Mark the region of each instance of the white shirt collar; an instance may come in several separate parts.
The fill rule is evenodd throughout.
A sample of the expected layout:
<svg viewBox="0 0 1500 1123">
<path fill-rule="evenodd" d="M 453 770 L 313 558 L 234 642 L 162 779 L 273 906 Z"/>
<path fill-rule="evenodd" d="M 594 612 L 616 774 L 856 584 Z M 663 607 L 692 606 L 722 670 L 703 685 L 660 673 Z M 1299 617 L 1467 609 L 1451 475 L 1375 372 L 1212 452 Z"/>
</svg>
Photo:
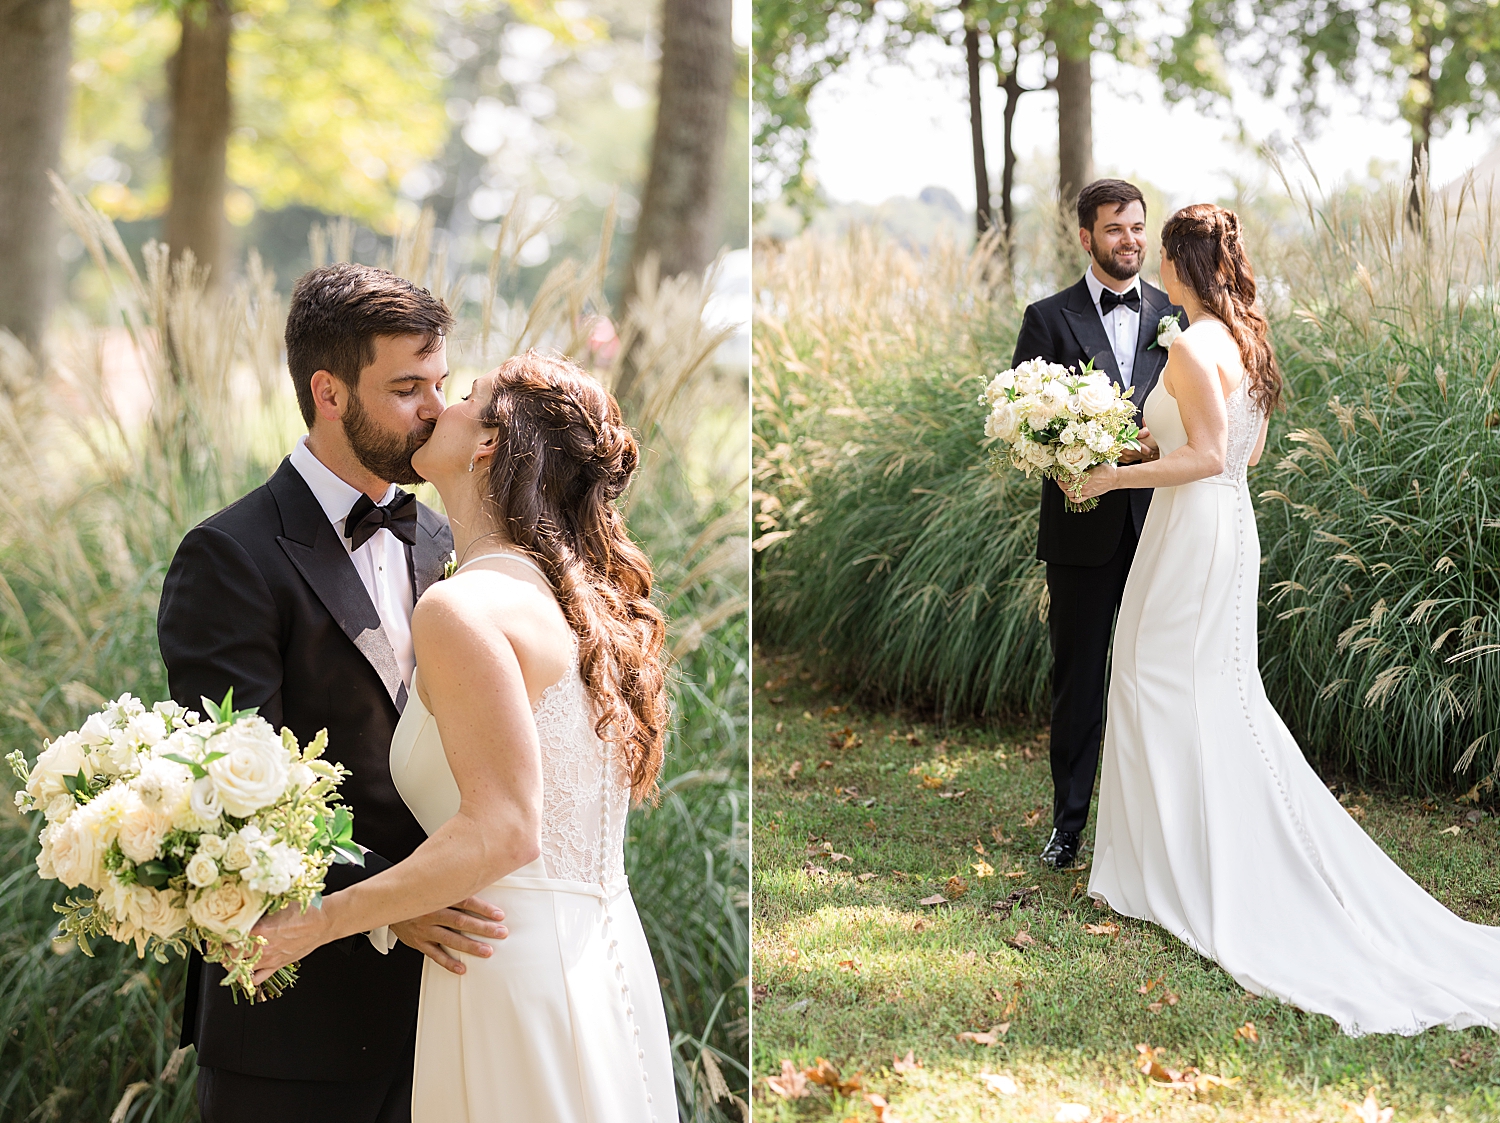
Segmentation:
<svg viewBox="0 0 1500 1123">
<path fill-rule="evenodd" d="M 1096 308 L 1100 306 L 1100 298 L 1105 286 L 1097 276 L 1091 263 L 1086 271 L 1085 280 Z M 1138 273 L 1124 292 L 1133 289 L 1140 291 L 1141 283 Z"/>
<path fill-rule="evenodd" d="M 342 534 L 344 522 L 349 512 L 362 493 L 339 477 L 316 457 L 307 446 L 307 436 L 300 437 L 290 456 L 291 463 L 299 472 L 332 525 Z M 383 506 L 393 498 L 397 486 L 392 483 L 378 504 Z"/>
</svg>

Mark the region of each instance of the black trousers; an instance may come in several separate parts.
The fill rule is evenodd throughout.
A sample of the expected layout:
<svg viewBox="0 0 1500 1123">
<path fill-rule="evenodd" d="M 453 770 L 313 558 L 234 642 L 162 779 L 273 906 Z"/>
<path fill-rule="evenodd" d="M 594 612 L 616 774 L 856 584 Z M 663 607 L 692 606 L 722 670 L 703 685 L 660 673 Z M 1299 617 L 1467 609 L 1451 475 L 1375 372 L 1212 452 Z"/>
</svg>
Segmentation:
<svg viewBox="0 0 1500 1123">
<path fill-rule="evenodd" d="M 1060 831 L 1081 832 L 1086 824 L 1102 745 L 1107 666 L 1112 630 L 1138 540 L 1133 520 L 1127 517 L 1117 550 L 1103 566 L 1075 566 L 1047 563 L 1046 578 L 1050 598 L 1049 637 L 1054 661 L 1050 753 L 1054 790 L 1053 826 Z"/>
<path fill-rule="evenodd" d="M 202 1123 L 410 1123 L 413 1083 L 415 1032 L 401 1060 L 389 1073 L 362 1081 L 318 1081 L 284 1080 L 253 1076 L 215 1068 L 199 1068 L 197 1080 L 197 1096 Z"/>
</svg>

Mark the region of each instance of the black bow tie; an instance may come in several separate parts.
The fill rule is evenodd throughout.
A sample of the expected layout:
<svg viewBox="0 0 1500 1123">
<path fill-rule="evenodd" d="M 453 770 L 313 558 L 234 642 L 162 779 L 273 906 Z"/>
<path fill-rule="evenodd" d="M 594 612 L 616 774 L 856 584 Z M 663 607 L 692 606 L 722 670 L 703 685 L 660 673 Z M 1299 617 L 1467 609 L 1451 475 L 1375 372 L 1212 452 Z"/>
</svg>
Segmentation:
<svg viewBox="0 0 1500 1123">
<path fill-rule="evenodd" d="M 414 495 L 397 488 L 394 496 L 386 506 L 378 506 L 366 495 L 362 494 L 354 504 L 344 522 L 344 536 L 350 540 L 351 551 L 359 548 L 383 527 L 409 545 L 414 545 L 417 519 L 416 500 Z"/>
<path fill-rule="evenodd" d="M 1102 314 L 1108 314 L 1116 307 L 1124 305 L 1139 313 L 1141 306 L 1141 297 L 1138 289 L 1133 287 L 1123 293 L 1117 293 L 1107 288 L 1102 289 L 1100 296 L 1100 307 Z"/>
</svg>

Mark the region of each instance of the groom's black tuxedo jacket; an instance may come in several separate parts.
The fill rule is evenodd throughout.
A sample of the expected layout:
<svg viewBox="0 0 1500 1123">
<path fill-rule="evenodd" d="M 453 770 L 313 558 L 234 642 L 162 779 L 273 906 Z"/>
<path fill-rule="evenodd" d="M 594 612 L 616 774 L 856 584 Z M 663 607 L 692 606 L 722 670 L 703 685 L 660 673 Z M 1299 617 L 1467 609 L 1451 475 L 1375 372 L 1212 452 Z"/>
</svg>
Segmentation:
<svg viewBox="0 0 1500 1123">
<path fill-rule="evenodd" d="M 1037 557 L 1046 563 L 1095 567 L 1109 562 L 1118 547 L 1128 516 L 1139 534 L 1152 498 L 1149 488 L 1107 492 L 1091 512 L 1066 512 L 1062 490 L 1049 481 L 1042 488 Z M 1085 279 L 1081 278 L 1075 285 L 1026 307 L 1013 358 L 1013 366 L 1036 357 L 1077 369 L 1089 360 L 1123 388 L 1119 368 Z M 1167 360 L 1166 350 L 1153 346 L 1160 318 L 1172 314 L 1181 317 L 1182 309 L 1171 304 L 1165 293 L 1141 279 L 1140 327 L 1132 374 L 1137 419 Z"/>
<path fill-rule="evenodd" d="M 286 459 L 268 482 L 187 533 L 166 575 L 158 619 L 160 647 L 175 702 L 201 711 L 201 696 L 218 702 L 232 686 L 236 708 L 255 707 L 275 728 L 289 727 L 304 744 L 322 728 L 330 734 L 327 756 L 352 770 L 339 791 L 354 813 L 356 841 L 369 849 L 365 868 L 335 864 L 326 880 L 329 893 L 406 858 L 426 837 L 393 785 L 387 755 L 406 692 L 390 642 L 344 545 L 298 471 Z M 360 934 L 320 948 L 302 961 L 295 987 L 266 1004 L 235 1003 L 221 983 L 223 970 L 192 957 L 183 1022 L 183 1043 L 196 1043 L 199 1064 L 250 1075 L 291 1080 L 356 1080 L 389 1075 L 414 1033 L 422 956 L 401 944 L 384 957 Z M 415 599 L 441 575 L 453 541 L 445 519 L 420 505 L 415 546 L 407 548 Z"/>
</svg>

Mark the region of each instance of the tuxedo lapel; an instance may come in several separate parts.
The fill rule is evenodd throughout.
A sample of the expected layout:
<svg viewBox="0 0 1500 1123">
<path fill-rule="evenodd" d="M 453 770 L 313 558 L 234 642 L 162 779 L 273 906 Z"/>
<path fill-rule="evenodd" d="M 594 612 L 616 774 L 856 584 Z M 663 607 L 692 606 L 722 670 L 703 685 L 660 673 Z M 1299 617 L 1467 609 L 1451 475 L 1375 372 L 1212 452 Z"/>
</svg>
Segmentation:
<svg viewBox="0 0 1500 1123">
<path fill-rule="evenodd" d="M 1142 295 L 1142 310 L 1135 358 L 1133 383 L 1138 387 L 1132 398 L 1139 410 L 1143 409 L 1146 398 L 1154 387 L 1167 360 L 1166 349 L 1154 345 L 1160 320 L 1173 312 L 1171 304 L 1163 292 L 1143 282 L 1141 287 Z"/>
<path fill-rule="evenodd" d="M 418 505 L 418 528 L 415 544 L 406 548 L 411 576 L 414 605 L 431 585 L 441 578 L 452 551 L 452 535 L 446 520 L 424 505 Z"/>
<path fill-rule="evenodd" d="M 399 712 L 405 706 L 407 692 L 391 643 L 380 622 L 379 615 L 334 528 L 290 460 L 285 460 L 268 485 L 280 509 L 285 535 L 276 537 L 279 545 L 336 622 L 376 671 Z"/>
<path fill-rule="evenodd" d="M 1093 359 L 1095 369 L 1106 372 L 1114 383 L 1123 387 L 1122 377 L 1117 362 L 1086 282 L 1081 280 L 1067 291 L 1067 301 L 1061 309 L 1065 321 L 1085 356 Z"/>
</svg>

